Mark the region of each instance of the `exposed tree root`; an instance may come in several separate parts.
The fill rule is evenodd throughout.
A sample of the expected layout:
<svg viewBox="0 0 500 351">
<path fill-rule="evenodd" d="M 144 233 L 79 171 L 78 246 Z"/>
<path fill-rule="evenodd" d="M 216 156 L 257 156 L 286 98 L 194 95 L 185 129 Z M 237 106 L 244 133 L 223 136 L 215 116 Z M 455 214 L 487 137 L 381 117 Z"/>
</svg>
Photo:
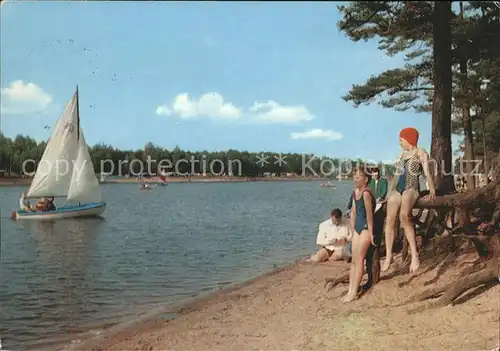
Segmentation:
<svg viewBox="0 0 500 351">
<path fill-rule="evenodd" d="M 410 276 L 406 281 L 398 283 L 398 287 L 404 287 L 408 285 L 415 279 L 418 277 L 423 275 L 431 271 L 440 265 L 442 262 L 448 255 L 447 253 L 443 254 L 440 254 L 440 255 L 433 258 L 431 263 L 426 267 L 422 269 L 420 269 L 417 273 Z"/>
<path fill-rule="evenodd" d="M 401 267 L 398 269 L 401 271 L 409 271 L 409 269 L 411 262 L 411 255 L 407 255 L 403 262 L 402 263 Z"/>
<path fill-rule="evenodd" d="M 411 275 L 406 281 L 398 283 L 398 287 L 401 288 L 406 286 L 412 283 L 413 280 L 422 275 L 430 271 L 436 267 L 434 266 L 430 266 L 425 269 L 426 270 L 421 270 L 419 273 Z"/>
<path fill-rule="evenodd" d="M 408 241 L 405 235 L 404 234 L 403 241 L 403 246 L 401 251 L 402 261 L 405 263 L 410 256 L 409 251 L 409 246 Z M 401 230 L 403 230 L 402 228 Z"/>
<path fill-rule="evenodd" d="M 365 268 L 363 273 L 368 275 L 368 279 L 364 285 L 359 288 L 364 293 L 371 288 L 381 280 L 380 275 L 380 261 L 379 250 L 372 246 L 367 254 Z M 337 276 L 333 277 L 326 277 L 324 287 L 326 287 L 328 292 L 338 285 L 345 283 L 349 283 L 350 269 Z"/>
<path fill-rule="evenodd" d="M 500 178 L 486 186 L 462 193 L 459 193 L 451 195 L 437 196 L 432 200 L 423 198 L 419 199 L 414 207 L 421 208 L 433 208 L 437 209 L 444 208 L 475 208 L 480 207 L 484 204 L 489 203 L 498 204 L 498 200 L 500 200 Z"/>
<path fill-rule="evenodd" d="M 425 291 L 413 296 L 407 300 L 404 304 L 406 304 L 423 301 L 427 299 L 438 297 L 440 295 L 444 292 L 445 292 L 448 286 L 444 285 L 442 286 L 437 286 Z"/>
<path fill-rule="evenodd" d="M 462 294 L 471 289 L 490 282 L 493 281 L 499 282 L 500 278 L 500 259 L 497 258 L 488 263 L 488 264 L 485 268 L 479 271 L 465 276 L 452 283 L 430 289 L 414 296 L 407 300 L 406 303 L 412 303 L 438 297 L 438 298 L 427 305 L 425 307 L 429 308 L 442 307 L 453 303 Z M 415 312 L 422 309 L 421 307 L 413 311 Z"/>
<path fill-rule="evenodd" d="M 338 285 L 341 284 L 345 283 L 349 283 L 349 270 L 335 277 L 326 277 L 324 287 L 327 288 L 327 292 L 331 291 L 334 288 Z"/>
<path fill-rule="evenodd" d="M 462 193 L 457 193 L 449 195 L 437 196 L 432 199 L 428 199 L 422 196 L 417 202 L 415 207 L 420 209 L 425 208 L 429 209 L 430 218 L 425 220 L 424 227 L 426 228 L 424 237 L 426 240 L 430 236 L 443 234 L 451 236 L 451 247 L 455 244 L 453 240 L 456 235 L 469 236 L 470 232 L 471 223 L 468 212 L 473 210 L 483 214 L 478 216 L 486 221 L 482 227 L 478 228 L 478 234 L 484 234 L 487 232 L 494 232 L 500 221 L 500 166 L 495 169 L 496 176 L 494 181 L 486 186 Z M 486 255 L 482 251 L 480 240 L 481 239 L 471 238 L 480 256 Z M 453 251 L 453 247 L 449 248 Z"/>
<path fill-rule="evenodd" d="M 438 265 L 435 277 L 423 283 L 424 286 L 427 286 L 431 284 L 435 284 L 438 280 L 439 278 L 445 271 L 450 265 L 456 261 L 457 256 L 455 252 L 451 252 L 446 255 L 446 256 Z"/>
<path fill-rule="evenodd" d="M 487 257 L 479 257 L 478 259 L 471 261 L 465 261 L 460 263 L 459 266 L 464 266 L 469 265 L 471 266 L 467 268 L 461 273 L 464 274 L 469 274 L 473 273 L 482 269 L 486 266 L 487 261 L 493 257 L 493 253 L 492 253 Z"/>
</svg>

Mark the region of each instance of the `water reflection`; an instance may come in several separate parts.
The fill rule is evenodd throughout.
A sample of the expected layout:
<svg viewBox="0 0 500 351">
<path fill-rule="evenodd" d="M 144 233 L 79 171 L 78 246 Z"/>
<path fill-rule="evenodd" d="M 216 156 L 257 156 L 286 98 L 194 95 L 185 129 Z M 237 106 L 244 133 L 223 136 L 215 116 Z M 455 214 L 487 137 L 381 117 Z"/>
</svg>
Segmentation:
<svg viewBox="0 0 500 351">
<path fill-rule="evenodd" d="M 30 234 L 32 239 L 36 244 L 36 250 L 39 257 L 49 266 L 57 266 L 61 269 L 79 267 L 83 268 L 89 248 L 98 235 L 105 220 L 100 218 L 90 218 L 86 219 L 77 219 L 54 221 L 27 221 L 22 224 L 24 231 Z"/>
<path fill-rule="evenodd" d="M 39 327 L 45 327 L 49 330 L 71 332 L 79 331 L 74 321 L 79 320 L 91 311 L 86 311 L 88 295 L 87 291 L 92 284 L 91 262 L 95 244 L 105 221 L 97 218 L 53 221 L 47 222 L 37 221 L 21 223 L 24 232 L 29 234 L 34 243 L 34 253 L 36 257 L 37 264 L 35 268 L 39 273 L 32 279 L 26 279 L 26 284 L 31 294 L 23 297 L 23 303 L 37 305 Z"/>
</svg>

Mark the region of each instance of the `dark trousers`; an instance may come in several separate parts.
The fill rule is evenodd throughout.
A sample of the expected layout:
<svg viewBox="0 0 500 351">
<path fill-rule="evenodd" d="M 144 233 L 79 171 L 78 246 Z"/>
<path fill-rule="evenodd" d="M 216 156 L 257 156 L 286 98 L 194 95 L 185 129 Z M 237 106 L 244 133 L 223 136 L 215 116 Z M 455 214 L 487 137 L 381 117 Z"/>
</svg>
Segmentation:
<svg viewBox="0 0 500 351">
<path fill-rule="evenodd" d="M 384 227 L 385 218 L 386 216 L 385 205 L 374 214 L 373 225 L 374 223 L 373 229 L 374 241 L 377 246 L 370 245 L 367 251 L 366 258 L 366 269 L 368 277 L 367 282 L 362 288 L 367 289 L 378 282 L 380 278 L 380 274 L 379 249 L 381 244 Z M 374 268 L 374 264 L 378 266 Z"/>
</svg>

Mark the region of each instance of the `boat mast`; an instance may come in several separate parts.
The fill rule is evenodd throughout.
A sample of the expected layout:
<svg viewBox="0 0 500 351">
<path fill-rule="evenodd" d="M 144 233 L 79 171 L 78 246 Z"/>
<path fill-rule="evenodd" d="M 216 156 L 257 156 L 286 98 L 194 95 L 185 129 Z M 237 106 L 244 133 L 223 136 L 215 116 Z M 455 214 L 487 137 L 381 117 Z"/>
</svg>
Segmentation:
<svg viewBox="0 0 500 351">
<path fill-rule="evenodd" d="M 79 142 L 80 130 L 80 124 L 79 107 L 79 98 L 78 85 L 76 85 L 76 101 L 77 119 L 77 139 Z"/>
</svg>

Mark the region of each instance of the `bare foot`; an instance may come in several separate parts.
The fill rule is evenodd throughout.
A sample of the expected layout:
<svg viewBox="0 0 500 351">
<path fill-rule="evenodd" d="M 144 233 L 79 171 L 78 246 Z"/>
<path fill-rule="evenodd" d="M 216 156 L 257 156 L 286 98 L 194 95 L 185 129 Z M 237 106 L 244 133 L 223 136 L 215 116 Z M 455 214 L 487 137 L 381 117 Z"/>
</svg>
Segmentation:
<svg viewBox="0 0 500 351">
<path fill-rule="evenodd" d="M 417 258 L 413 258 L 410 265 L 410 272 L 411 274 L 415 274 L 418 269 L 420 264 L 418 256 Z"/>
<path fill-rule="evenodd" d="M 381 269 L 382 272 L 388 271 L 393 261 L 393 258 L 391 257 L 386 257 L 382 266 Z"/>
<path fill-rule="evenodd" d="M 356 298 L 356 294 L 349 293 L 343 297 L 341 301 L 341 302 L 346 303 L 354 301 Z"/>
</svg>

